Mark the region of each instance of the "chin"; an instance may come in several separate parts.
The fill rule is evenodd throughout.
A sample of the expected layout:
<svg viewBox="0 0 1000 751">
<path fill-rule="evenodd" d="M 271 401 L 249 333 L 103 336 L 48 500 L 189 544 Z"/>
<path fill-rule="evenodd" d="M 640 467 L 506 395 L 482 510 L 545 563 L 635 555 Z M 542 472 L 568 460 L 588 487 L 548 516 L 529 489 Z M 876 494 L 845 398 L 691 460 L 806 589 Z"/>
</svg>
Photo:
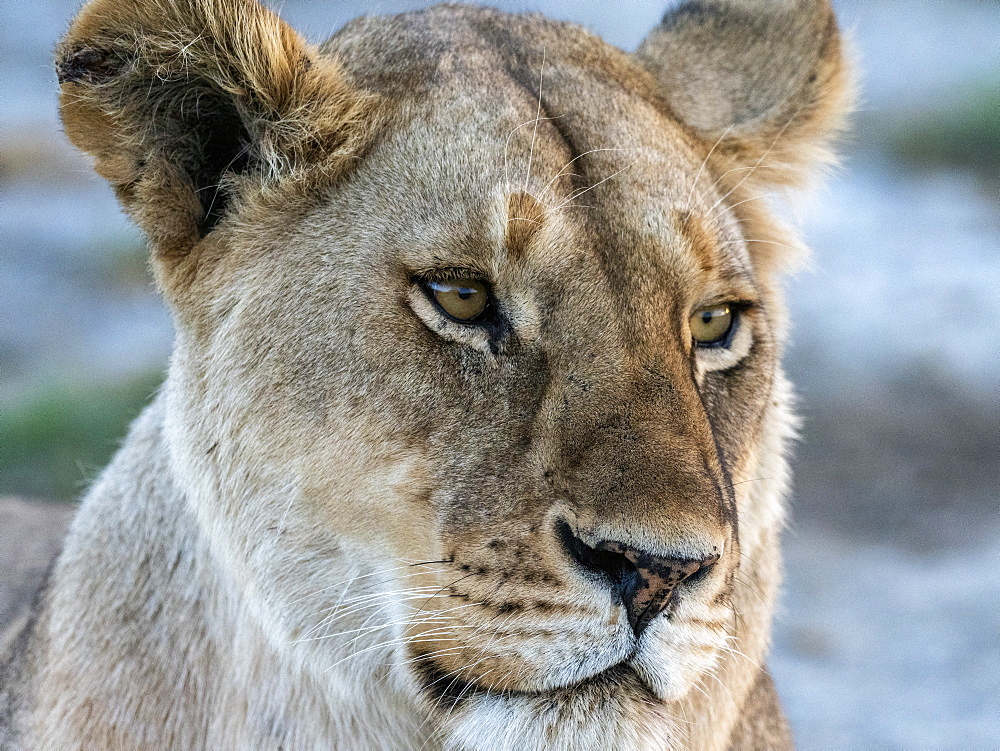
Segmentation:
<svg viewBox="0 0 1000 751">
<path fill-rule="evenodd" d="M 670 714 L 669 710 L 629 665 L 620 664 L 583 682 L 560 689 L 535 693 L 517 692 L 469 691 L 454 704 L 445 726 L 446 734 L 443 743 L 444 751 L 542 751 L 578 751 L 582 749 L 672 749 L 682 733 L 681 726 Z"/>
<path fill-rule="evenodd" d="M 698 622 L 690 623 L 681 622 L 654 625 L 644 634 L 639 649 L 629 665 L 640 681 L 662 703 L 678 702 L 684 698 L 718 666 L 720 655 L 730 638 L 724 630 Z"/>
<path fill-rule="evenodd" d="M 663 750 L 683 746 L 685 727 L 678 704 L 716 667 L 726 636 L 712 632 L 712 640 L 706 637 L 706 628 L 678 628 L 672 623 L 668 628 L 650 628 L 633 654 L 581 680 L 570 682 L 566 676 L 579 670 L 553 667 L 546 678 L 525 689 L 498 689 L 428 671 L 420 677 L 434 710 L 443 720 L 445 751 L 497 751 L 609 749 Z M 599 662 L 590 655 L 589 665 Z"/>
</svg>

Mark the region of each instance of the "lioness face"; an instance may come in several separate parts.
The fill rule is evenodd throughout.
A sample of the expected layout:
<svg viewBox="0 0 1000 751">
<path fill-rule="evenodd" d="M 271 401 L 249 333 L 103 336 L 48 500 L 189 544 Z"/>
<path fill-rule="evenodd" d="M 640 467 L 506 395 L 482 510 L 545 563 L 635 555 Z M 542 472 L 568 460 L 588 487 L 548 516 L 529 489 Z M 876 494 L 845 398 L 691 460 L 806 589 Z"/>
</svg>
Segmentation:
<svg viewBox="0 0 1000 751">
<path fill-rule="evenodd" d="M 756 174 L 783 175 L 766 155 L 781 151 L 793 118 L 782 99 L 780 128 L 707 128 L 684 121 L 657 73 L 658 46 L 630 58 L 575 27 L 483 10 L 446 7 L 402 17 L 355 21 L 322 48 L 371 104 L 369 129 L 346 166 L 333 171 L 299 165 L 260 185 L 245 174 L 228 175 L 225 210 L 205 206 L 199 238 L 187 252 L 162 254 L 159 277 L 178 320 L 178 346 L 167 386 L 174 465 L 227 568 L 255 602 L 275 641 L 330 669 L 376 654 L 443 713 L 486 724 L 492 711 L 561 712 L 613 724 L 684 698 L 710 674 L 722 655 L 742 648 L 759 657 L 766 642 L 766 620 L 746 644 L 739 617 L 768 609 L 776 584 L 774 561 L 760 552 L 776 532 L 785 477 L 783 443 L 790 429 L 776 343 L 784 324 L 775 288 L 776 246 L 789 242 L 763 212 Z M 818 102 L 815 86 L 833 87 L 829 13 L 823 3 L 818 45 L 798 87 Z M 772 111 L 748 96 L 759 123 Z"/>
<path fill-rule="evenodd" d="M 566 59 L 560 47 L 522 49 L 513 73 L 490 51 L 447 55 L 429 64 L 410 63 L 409 91 L 380 91 L 394 103 L 393 124 L 343 181 L 314 191 L 298 218 L 253 203 L 218 236 L 225 255 L 189 293 L 213 308 L 197 334 L 186 332 L 181 370 L 204 395 L 183 408 L 197 419 L 227 484 L 267 487 L 274 481 L 295 487 L 295 499 L 276 491 L 268 515 L 286 522 L 300 514 L 329 535 L 372 547 L 358 555 L 402 569 L 389 576 L 408 617 L 398 619 L 405 654 L 419 679 L 437 696 L 511 691 L 531 694 L 631 676 L 659 699 L 678 699 L 714 662 L 733 618 L 731 592 L 740 554 L 736 482 L 746 478 L 771 394 L 776 365 L 770 296 L 755 272 L 741 229 L 716 175 L 704 168 L 708 150 L 650 102 L 650 93 L 609 49 L 587 66 Z M 649 578 L 660 560 L 706 563 L 668 595 L 649 581 L 646 599 L 668 597 L 640 625 L 628 610 L 628 576 Z M 612 553 L 604 567 L 587 554 L 613 545 L 654 559 L 645 568 Z M 728 308 L 729 325 L 705 338 L 701 314 Z M 481 312 L 457 310 L 463 302 L 451 286 L 484 298 Z M 342 595 L 336 588 L 311 605 L 322 612 Z M 357 39 L 348 34 L 341 53 L 348 62 Z M 328 630 L 313 624 L 302 632 L 317 638 Z M 212 373 L 195 377 L 195 362 Z"/>
</svg>

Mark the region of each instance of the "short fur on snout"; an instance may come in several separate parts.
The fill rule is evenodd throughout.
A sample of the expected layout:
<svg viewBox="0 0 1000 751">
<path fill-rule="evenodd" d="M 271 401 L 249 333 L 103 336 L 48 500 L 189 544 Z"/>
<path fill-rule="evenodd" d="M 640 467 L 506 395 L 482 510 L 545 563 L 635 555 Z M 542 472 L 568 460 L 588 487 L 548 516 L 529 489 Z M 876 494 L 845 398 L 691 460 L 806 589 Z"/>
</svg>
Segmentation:
<svg viewBox="0 0 1000 751">
<path fill-rule="evenodd" d="M 85 498 L 30 625 L 12 643 L 0 691 L 0 739 L 4 748 L 349 749 L 788 749 L 790 737 L 765 665 L 779 570 L 778 540 L 788 482 L 787 445 L 796 425 L 779 360 L 786 324 L 778 283 L 799 244 L 767 211 L 766 192 L 799 183 L 819 163 L 847 111 L 849 85 L 828 0 L 690 0 L 669 13 L 633 56 L 570 24 L 457 4 L 353 22 L 316 48 L 253 0 L 91 0 L 56 50 L 63 122 L 69 138 L 89 155 L 149 239 L 152 267 L 176 323 L 176 346 L 165 385 Z M 488 288 L 489 304 L 481 318 L 462 322 L 442 309 L 431 284 L 472 279 Z M 657 605 L 638 629 L 602 560 L 634 571 L 642 607 Z M 732 311 L 727 338 L 698 343 L 691 315 L 714 306 Z"/>
</svg>

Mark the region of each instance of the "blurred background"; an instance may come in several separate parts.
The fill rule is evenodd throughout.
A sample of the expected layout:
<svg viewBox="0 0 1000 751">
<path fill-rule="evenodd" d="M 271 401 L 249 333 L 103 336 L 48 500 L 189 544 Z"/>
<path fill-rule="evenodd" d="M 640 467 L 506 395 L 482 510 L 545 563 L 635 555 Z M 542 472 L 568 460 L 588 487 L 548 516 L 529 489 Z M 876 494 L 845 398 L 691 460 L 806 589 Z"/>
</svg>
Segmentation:
<svg viewBox="0 0 1000 751">
<path fill-rule="evenodd" d="M 802 749 L 1000 749 L 1000 268 L 1000 4 L 994 0 L 835 0 L 843 27 L 853 38 L 862 80 L 861 108 L 844 149 L 844 167 L 816 191 L 789 208 L 814 252 L 812 267 L 788 280 L 794 338 L 785 363 L 801 395 L 804 428 L 796 465 L 793 519 L 785 538 L 787 582 L 770 663 Z M 78 6 L 77 0 L 0 0 L 0 407 L 0 532 L 0 624 L 9 614 L 3 608 L 40 570 L 38 562 L 66 521 L 66 510 L 112 453 L 124 430 L 159 384 L 171 346 L 171 323 L 150 282 L 142 238 L 120 213 L 110 190 L 68 145 L 59 129 L 51 50 Z M 493 3 L 509 10 L 533 10 L 582 23 L 626 50 L 634 49 L 670 2 L 607 3 L 596 0 L 522 0 Z M 316 42 L 357 14 L 398 12 L 428 3 L 287 0 L 280 13 Z M 63 503 L 30 507 L 14 497 Z"/>
</svg>

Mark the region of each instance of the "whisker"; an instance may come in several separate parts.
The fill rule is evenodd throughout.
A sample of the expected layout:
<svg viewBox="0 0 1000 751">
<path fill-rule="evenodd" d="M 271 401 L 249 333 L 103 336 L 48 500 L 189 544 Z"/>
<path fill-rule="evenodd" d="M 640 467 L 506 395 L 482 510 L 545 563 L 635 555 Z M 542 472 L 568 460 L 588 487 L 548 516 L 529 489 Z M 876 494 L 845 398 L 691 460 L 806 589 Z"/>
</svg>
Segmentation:
<svg viewBox="0 0 1000 751">
<path fill-rule="evenodd" d="M 784 243 L 768 240 L 744 238 L 743 242 L 748 244 L 752 243 L 761 244 L 769 244 L 793 250 L 798 250 L 795 246 L 788 243 Z M 722 247 L 727 247 L 738 243 L 736 241 L 731 241 L 722 244 Z"/>
<path fill-rule="evenodd" d="M 733 204 L 727 204 L 722 206 L 721 212 L 730 212 L 737 207 L 746 203 L 758 200 L 766 199 L 768 196 L 764 193 L 759 195 L 753 196 L 739 201 Z M 709 216 L 712 215 L 710 211 Z"/>
<path fill-rule="evenodd" d="M 398 595 L 423 594 L 440 589 L 437 585 L 429 585 L 425 586 L 395 590 L 381 591 L 353 597 L 346 599 L 336 605 L 318 612 L 325 612 L 335 609 L 340 606 L 352 605 L 384 597 L 392 597 Z"/>
<path fill-rule="evenodd" d="M 370 626 L 364 626 L 309 638 L 302 637 L 290 643 L 294 644 L 312 641 L 318 641 L 343 636 L 349 634 L 371 633 L 399 626 L 405 622 L 401 620 L 396 620 Z M 444 629 L 461 628 L 473 628 L 473 625 L 455 624 L 449 619 L 434 616 L 418 621 L 413 625 L 440 624 L 445 624 L 435 629 L 420 632 L 421 636 L 435 635 Z"/>
<path fill-rule="evenodd" d="M 542 121 L 554 120 L 559 118 L 559 116 L 548 116 L 544 117 L 537 117 L 521 123 L 513 128 L 508 134 L 505 140 L 504 155 L 504 179 L 505 187 L 509 193 L 511 186 L 509 176 L 509 147 L 510 141 L 517 131 L 528 125 L 537 124 L 537 122 Z"/>
<path fill-rule="evenodd" d="M 747 587 L 763 604 L 767 604 L 768 601 L 763 594 L 754 583 L 749 580 L 743 572 L 737 569 L 735 575 L 743 585 Z"/>
<path fill-rule="evenodd" d="M 624 167 L 620 169 L 591 186 L 580 190 L 575 193 L 561 203 L 554 207 L 548 209 L 542 214 L 545 216 L 552 212 L 560 209 L 573 201 L 580 196 L 598 187 L 602 184 L 610 180 L 625 171 L 640 160 L 636 159 Z"/>
<path fill-rule="evenodd" d="M 426 640 L 402 638 L 379 643 L 352 653 L 338 660 L 326 668 L 325 672 L 329 672 L 347 660 L 378 649 L 385 649 L 396 646 L 413 643 L 421 643 Z M 428 642 L 438 643 L 441 641 L 447 641 L 447 639 L 429 639 Z M 457 637 L 451 641 L 458 641 Z"/>
<path fill-rule="evenodd" d="M 464 604 L 441 610 L 427 611 L 420 608 L 409 608 L 413 614 L 408 620 L 406 625 L 430 622 L 426 619 L 440 619 L 444 614 L 465 608 L 474 607 L 479 603 L 464 603 Z M 343 612 L 337 612 L 328 617 L 321 626 L 328 626 L 337 621 L 354 613 L 366 611 L 369 606 L 359 606 Z M 362 625 L 370 621 L 372 617 L 382 612 L 388 607 L 399 604 L 397 600 L 392 600 L 377 608 L 365 621 Z M 424 599 L 424 594 L 415 595 L 408 599 L 419 600 Z M 315 627 L 302 636 L 304 637 L 319 628 Z"/>
<path fill-rule="evenodd" d="M 532 135 L 528 161 L 523 190 L 527 194 L 530 178 L 536 137 L 538 121 L 541 114 L 542 102 L 542 96 L 546 49 L 543 43 L 542 50 L 542 59 L 539 76 L 538 99 L 534 129 Z"/>
<path fill-rule="evenodd" d="M 321 621 L 309 629 L 303 636 L 344 617 L 366 609 L 381 600 L 387 600 L 386 604 L 401 603 L 411 599 L 421 599 L 427 592 L 416 588 L 412 590 L 405 590 L 394 592 L 381 592 L 350 599 L 348 607 L 342 602 L 318 612 L 327 614 Z"/>
<path fill-rule="evenodd" d="M 764 670 L 758 663 L 747 656 L 746 654 L 739 650 L 724 646 L 721 646 L 720 649 L 735 656 L 738 656 L 744 659 L 752 665 L 760 670 Z"/>
<path fill-rule="evenodd" d="M 414 562 L 407 564 L 410 566 L 423 566 L 437 564 L 454 563 L 454 559 L 442 559 L 444 560 L 430 561 Z"/>
<path fill-rule="evenodd" d="M 334 588 L 345 585 L 349 585 L 359 580 L 392 572 L 406 569 L 416 564 L 407 564 L 402 566 L 398 566 L 351 577 L 327 586 L 314 592 L 295 599 L 291 600 L 289 604 L 293 604 L 317 595 Z M 419 575 L 427 572 L 418 572 L 411 575 Z M 441 572 L 448 570 L 444 569 Z"/>
<path fill-rule="evenodd" d="M 326 616 L 319 622 L 302 634 L 300 640 L 305 638 L 321 629 L 328 628 L 334 623 L 360 612 L 366 612 L 375 605 L 377 606 L 361 625 L 365 625 L 374 617 L 392 607 L 400 607 L 410 610 L 416 615 L 424 611 L 405 604 L 407 600 L 418 600 L 424 598 L 424 593 L 415 593 L 406 597 L 392 596 L 394 597 L 385 596 L 347 608 L 335 609 Z M 380 598 L 382 604 L 378 604 Z"/>
<path fill-rule="evenodd" d="M 474 575 L 473 573 L 469 573 L 455 580 L 448 584 L 443 586 L 436 592 L 426 599 L 428 603 L 441 592 L 447 589 L 451 589 L 456 584 Z"/>
<path fill-rule="evenodd" d="M 571 159 L 560 169 L 558 173 L 545 184 L 539 194 L 541 196 L 545 194 L 553 183 L 560 177 L 566 174 L 574 174 L 572 173 L 564 173 L 565 169 L 578 160 L 593 153 L 608 151 L 614 151 L 618 152 L 627 151 L 633 151 L 636 149 L 630 148 L 599 148 L 591 149 L 576 156 Z"/>
<path fill-rule="evenodd" d="M 753 482 L 767 481 L 777 479 L 770 477 L 760 477 L 758 478 L 753 478 L 733 483 L 729 483 L 726 487 L 731 489 L 737 486 Z"/>
<path fill-rule="evenodd" d="M 745 182 L 764 161 L 773 149 L 790 125 L 794 122 L 802 108 L 801 105 L 788 121 L 781 127 L 768 147 L 746 175 L 711 207 L 707 213 L 710 216 L 717 206 L 724 201 Z"/>
<path fill-rule="evenodd" d="M 716 149 L 729 134 L 735 126 L 735 123 L 728 127 L 713 145 L 700 166 L 698 171 L 693 179 L 691 189 L 685 205 L 685 212 L 689 212 L 694 193 L 698 180 Z"/>
</svg>

